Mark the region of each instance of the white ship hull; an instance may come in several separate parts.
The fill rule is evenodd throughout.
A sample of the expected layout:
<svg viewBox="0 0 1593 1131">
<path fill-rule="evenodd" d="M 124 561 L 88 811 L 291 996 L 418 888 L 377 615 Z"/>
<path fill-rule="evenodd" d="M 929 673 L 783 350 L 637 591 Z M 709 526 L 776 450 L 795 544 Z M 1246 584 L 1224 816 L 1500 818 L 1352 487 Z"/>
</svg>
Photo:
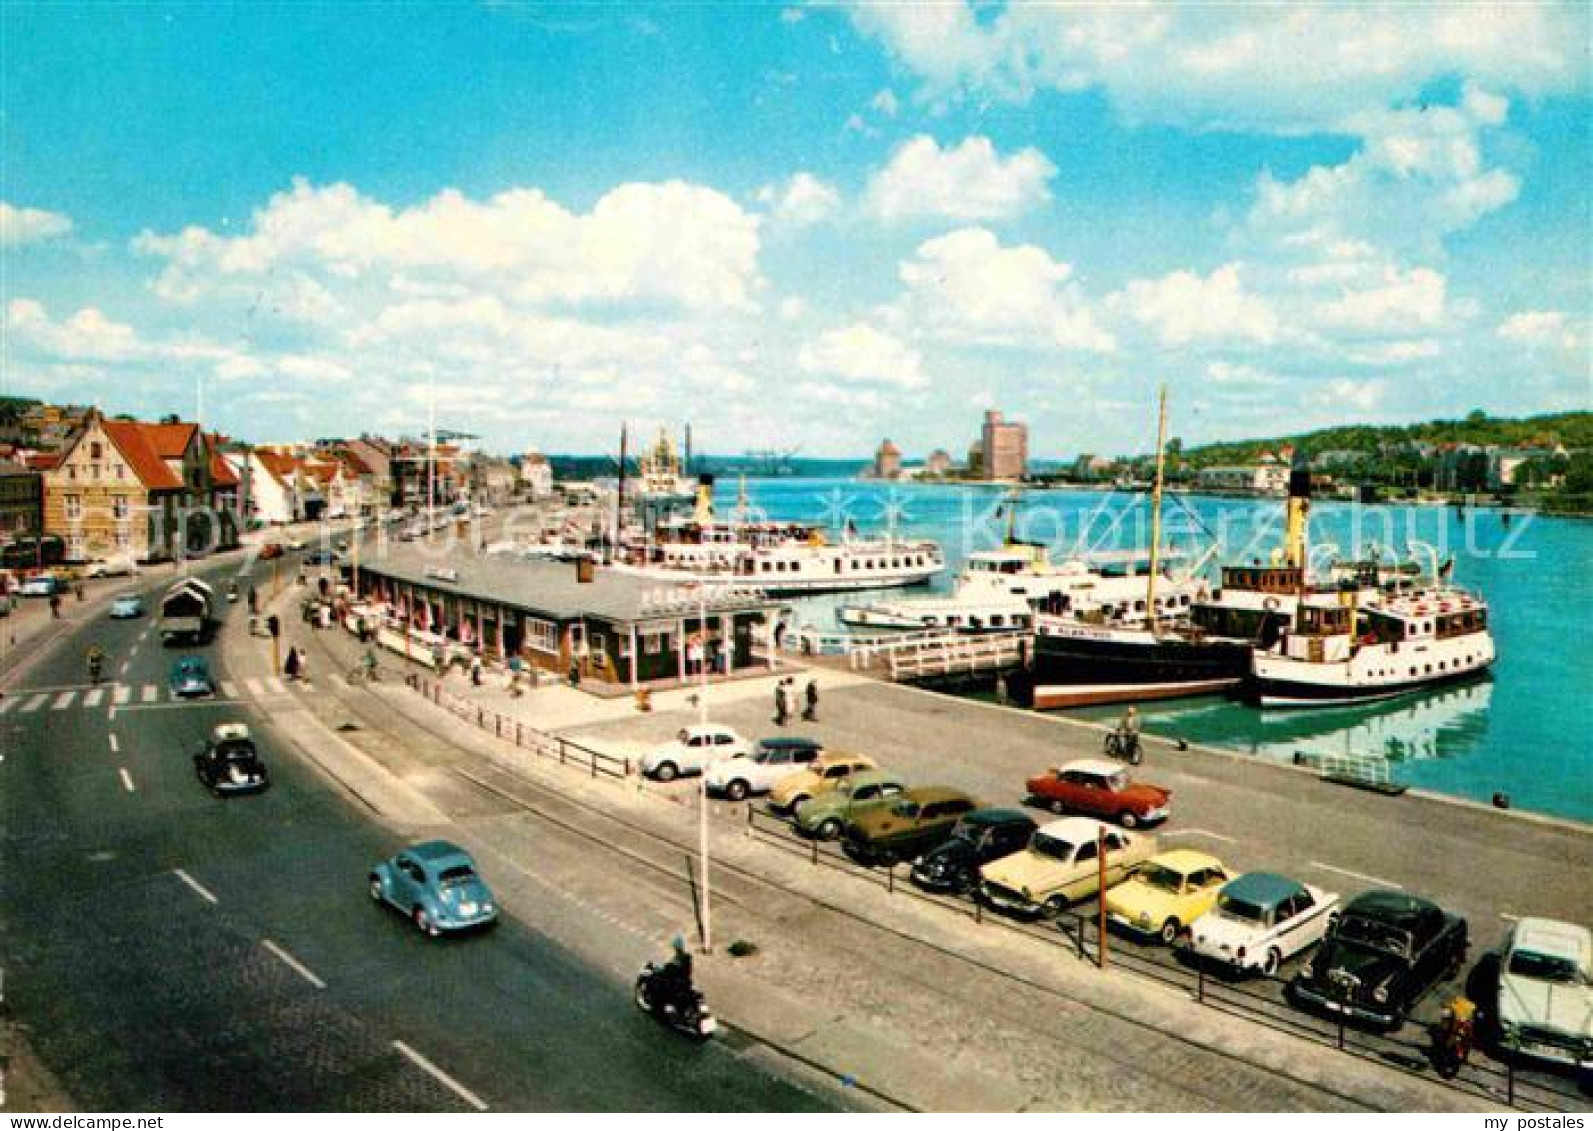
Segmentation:
<svg viewBox="0 0 1593 1131">
<path fill-rule="evenodd" d="M 1298 708 L 1331 706 L 1380 701 L 1476 678 L 1484 674 L 1495 660 L 1495 647 L 1489 634 L 1478 633 L 1442 640 L 1433 640 L 1392 648 L 1386 644 L 1360 647 L 1353 655 L 1335 662 L 1316 662 L 1287 656 L 1255 654 L 1249 685 L 1249 697 L 1265 708 Z"/>
</svg>

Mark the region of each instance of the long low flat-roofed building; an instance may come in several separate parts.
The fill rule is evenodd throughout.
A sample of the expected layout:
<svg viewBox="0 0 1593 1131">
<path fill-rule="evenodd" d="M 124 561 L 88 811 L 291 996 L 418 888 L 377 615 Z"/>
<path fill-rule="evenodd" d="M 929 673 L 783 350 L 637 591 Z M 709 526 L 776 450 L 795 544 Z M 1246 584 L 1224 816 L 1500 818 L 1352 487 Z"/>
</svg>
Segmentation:
<svg viewBox="0 0 1593 1131">
<path fill-rule="evenodd" d="M 583 677 L 636 686 L 686 681 L 700 676 L 704 662 L 710 677 L 726 676 L 774 663 L 770 637 L 781 608 L 758 592 L 710 585 L 702 595 L 695 586 L 667 585 L 605 569 L 589 560 L 565 561 L 474 553 L 463 548 L 440 554 L 418 546 L 400 546 L 357 568 L 359 596 L 385 602 L 399 621 L 495 658 L 521 657 L 526 662 L 563 673 L 576 663 Z"/>
</svg>

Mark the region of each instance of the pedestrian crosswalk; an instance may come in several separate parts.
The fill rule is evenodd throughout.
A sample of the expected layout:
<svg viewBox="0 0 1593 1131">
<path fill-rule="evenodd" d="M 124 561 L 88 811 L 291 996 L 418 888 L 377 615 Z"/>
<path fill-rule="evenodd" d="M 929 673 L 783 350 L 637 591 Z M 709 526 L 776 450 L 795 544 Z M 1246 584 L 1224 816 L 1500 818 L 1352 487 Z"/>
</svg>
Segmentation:
<svg viewBox="0 0 1593 1131">
<path fill-rule="evenodd" d="M 237 702 L 245 699 L 270 700 L 290 695 L 289 687 L 279 677 L 219 681 L 216 695 L 191 699 L 176 696 L 165 686 L 154 684 L 118 684 L 87 688 L 57 688 L 41 691 L 31 691 L 25 688 L 5 692 L 0 701 L 0 716 L 30 714 L 45 710 L 56 711 L 154 707 L 211 704 L 218 702 Z M 313 691 L 313 685 L 304 685 L 298 690 Z"/>
</svg>

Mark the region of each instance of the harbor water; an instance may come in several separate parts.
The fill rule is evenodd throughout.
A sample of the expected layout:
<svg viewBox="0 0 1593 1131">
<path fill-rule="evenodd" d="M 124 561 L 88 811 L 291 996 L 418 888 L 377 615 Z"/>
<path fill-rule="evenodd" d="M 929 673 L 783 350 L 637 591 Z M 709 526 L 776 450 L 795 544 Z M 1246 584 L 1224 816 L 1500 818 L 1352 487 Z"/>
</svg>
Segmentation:
<svg viewBox="0 0 1593 1131">
<path fill-rule="evenodd" d="M 1265 711 L 1219 696 L 1141 705 L 1147 732 L 1287 762 L 1300 756 L 1382 760 L 1392 781 L 1490 804 L 1502 794 L 1512 807 L 1593 822 L 1593 611 L 1587 578 L 1593 565 L 1593 524 L 1583 521 L 1439 506 L 1363 506 L 1319 499 L 1310 514 L 1313 561 L 1379 552 L 1386 558 L 1414 553 L 1424 565 L 1454 559 L 1452 580 L 1487 599 L 1499 657 L 1490 677 L 1480 682 L 1357 707 Z M 825 523 L 833 534 L 847 529 L 935 539 L 945 548 L 948 569 L 926 592 L 949 590 L 968 553 L 998 546 L 1011 528 L 1018 537 L 1050 546 L 1055 561 L 1079 550 L 1133 550 L 1150 545 L 1149 502 L 1143 494 L 1077 490 L 1030 490 L 1015 504 L 1009 492 L 995 486 L 874 482 L 840 479 L 778 478 L 746 481 L 746 500 L 754 516 Z M 1195 552 L 1216 544 L 1216 562 L 1266 561 L 1281 540 L 1282 501 L 1171 495 L 1163 509 L 1164 543 Z M 834 629 L 836 607 L 878 594 L 810 596 L 793 602 L 798 622 Z M 740 487 L 721 481 L 715 498 L 721 516 L 734 511 Z M 1078 718 L 1116 718 L 1121 707 L 1079 710 Z"/>
</svg>

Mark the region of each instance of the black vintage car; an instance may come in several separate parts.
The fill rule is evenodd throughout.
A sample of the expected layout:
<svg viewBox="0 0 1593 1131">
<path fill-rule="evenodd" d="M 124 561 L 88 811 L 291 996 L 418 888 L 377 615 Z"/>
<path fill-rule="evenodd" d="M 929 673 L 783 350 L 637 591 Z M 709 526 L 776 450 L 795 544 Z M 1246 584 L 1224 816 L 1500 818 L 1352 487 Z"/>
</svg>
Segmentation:
<svg viewBox="0 0 1593 1131">
<path fill-rule="evenodd" d="M 229 796 L 262 791 L 269 785 L 269 776 L 243 723 L 218 725 L 193 758 L 196 776 L 216 796 Z"/>
<path fill-rule="evenodd" d="M 1025 812 L 1015 809 L 988 809 L 968 813 L 959 820 L 948 840 L 925 854 L 913 868 L 912 879 L 919 886 L 929 891 L 959 893 L 968 891 L 978 883 L 980 865 L 1024 849 L 1036 827 L 1036 822 Z"/>
<path fill-rule="evenodd" d="M 1457 974 L 1464 966 L 1468 944 L 1467 922 L 1422 898 L 1394 891 L 1374 891 L 1359 895 L 1343 906 L 1339 919 L 1289 986 L 1289 996 L 1296 1004 L 1381 1028 L 1397 1028 L 1411 1009 L 1435 986 Z"/>
</svg>

